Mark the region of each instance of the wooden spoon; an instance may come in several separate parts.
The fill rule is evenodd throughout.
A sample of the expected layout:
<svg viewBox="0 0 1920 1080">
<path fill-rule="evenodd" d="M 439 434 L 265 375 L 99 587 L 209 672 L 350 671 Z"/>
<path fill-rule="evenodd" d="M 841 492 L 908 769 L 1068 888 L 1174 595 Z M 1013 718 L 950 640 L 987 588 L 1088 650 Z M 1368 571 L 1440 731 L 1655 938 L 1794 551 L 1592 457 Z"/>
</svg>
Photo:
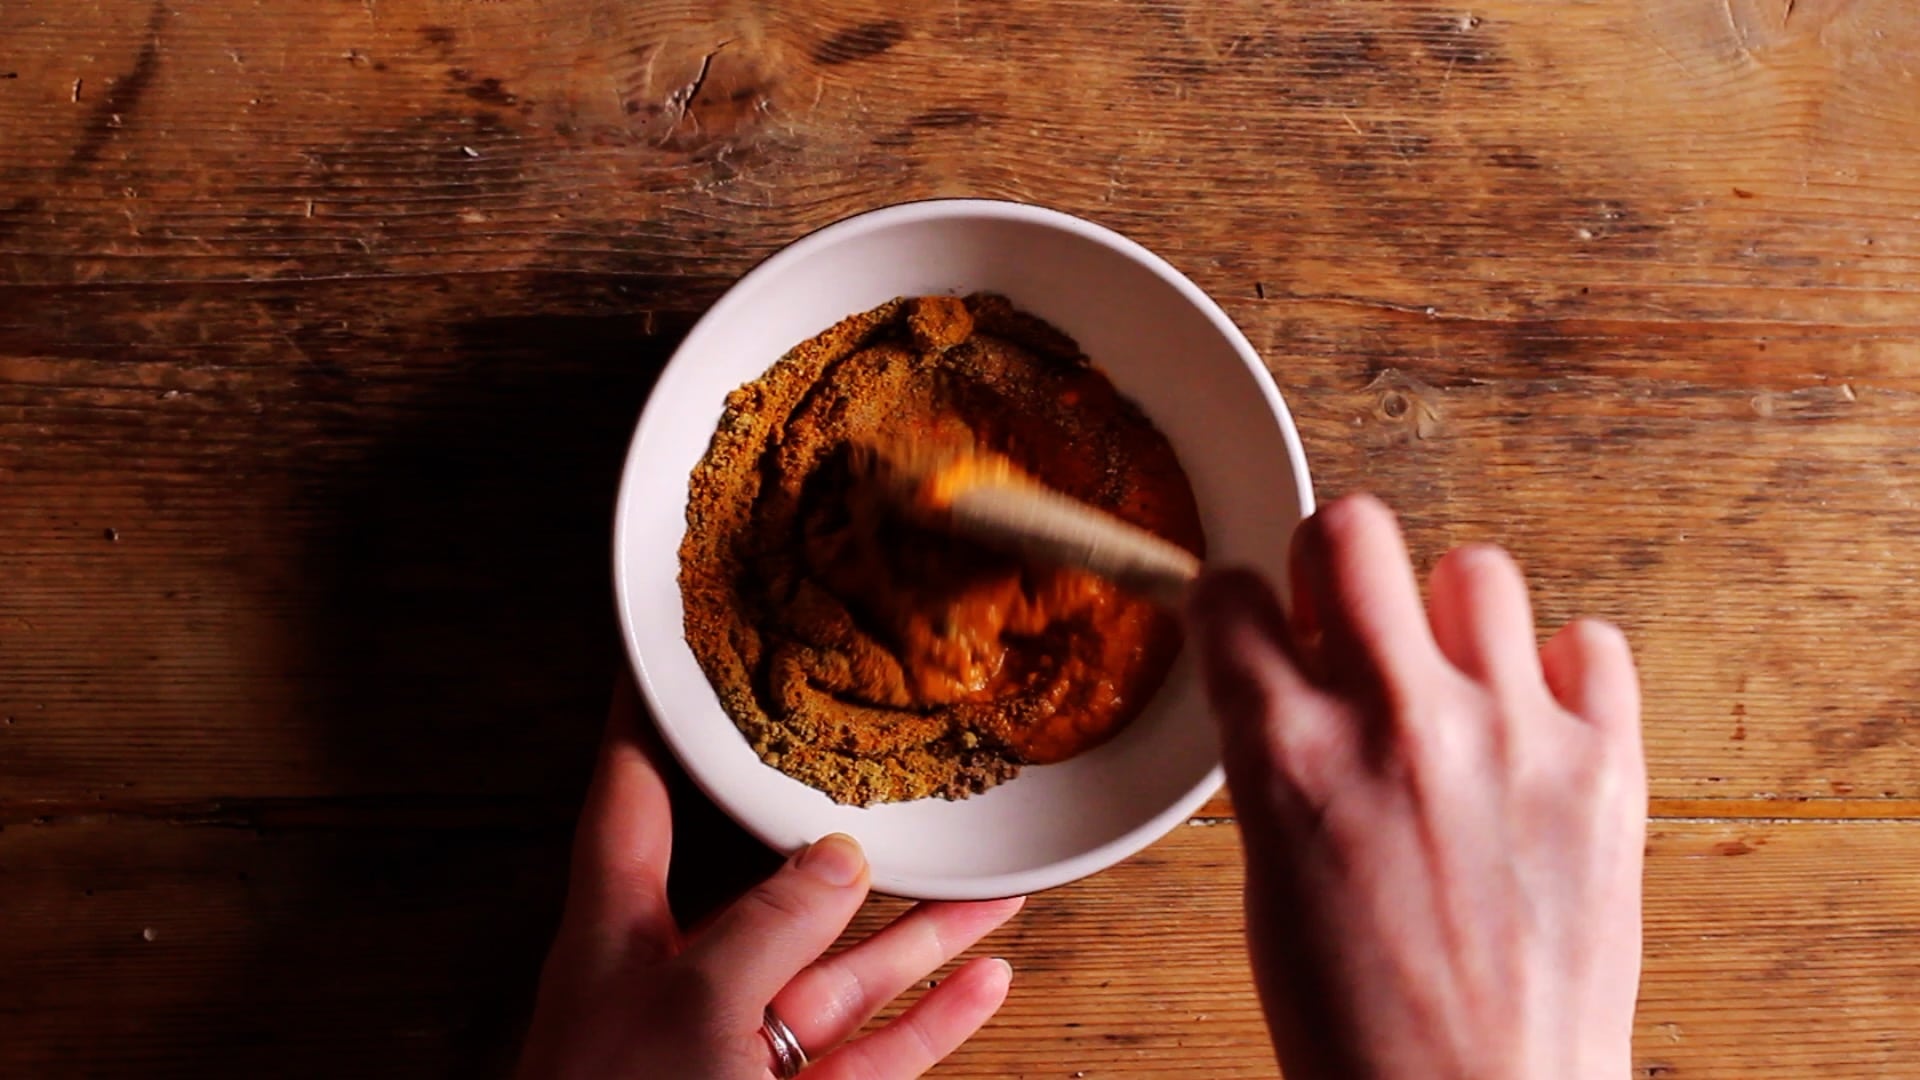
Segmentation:
<svg viewBox="0 0 1920 1080">
<path fill-rule="evenodd" d="M 1176 611 L 1201 568 L 1200 558 L 1178 545 L 1039 483 L 1003 456 L 989 451 L 960 447 L 905 443 L 879 447 L 856 448 L 856 455 L 871 455 L 887 476 L 889 491 L 904 510 L 918 519 L 976 541 L 1038 561 L 1088 570 Z"/>
</svg>

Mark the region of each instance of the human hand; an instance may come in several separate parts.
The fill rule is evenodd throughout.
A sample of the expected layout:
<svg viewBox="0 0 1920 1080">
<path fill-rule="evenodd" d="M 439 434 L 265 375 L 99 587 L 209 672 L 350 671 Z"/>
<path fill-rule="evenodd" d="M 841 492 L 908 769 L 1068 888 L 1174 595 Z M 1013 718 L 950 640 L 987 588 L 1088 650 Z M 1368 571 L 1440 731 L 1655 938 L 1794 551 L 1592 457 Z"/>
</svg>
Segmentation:
<svg viewBox="0 0 1920 1080">
<path fill-rule="evenodd" d="M 657 1078 L 680 1080 L 765 1080 L 774 1056 L 760 1028 L 769 1002 L 816 1061 L 804 1073 L 809 1080 L 893 1080 L 919 1076 L 972 1035 L 1001 1006 L 1012 972 L 1003 960 L 981 958 L 964 965 L 895 1020 L 866 1036 L 852 1038 L 861 1026 L 892 999 L 1012 917 L 1024 899 L 917 905 L 879 933 L 831 957 L 822 958 L 860 907 L 869 889 L 865 859 L 851 838 L 830 835 L 804 851 L 702 928 L 683 932 L 667 905 L 666 879 L 671 843 L 670 807 L 661 775 L 640 737 L 633 689 L 623 682 L 614 705 L 575 843 L 567 908 L 542 975 L 536 1008 L 518 1074 L 521 1080 Z"/>
<path fill-rule="evenodd" d="M 1291 555 L 1294 613 L 1290 620 L 1264 581 L 1238 571 L 1203 580 L 1191 606 L 1246 852 L 1248 930 L 1255 975 L 1287 1080 L 1423 1078 L 1617 1080 L 1628 1076 L 1641 944 L 1640 900 L 1646 801 L 1636 673 L 1625 637 L 1608 624 L 1578 620 L 1537 649 L 1525 580 L 1506 553 L 1488 545 L 1456 549 L 1435 566 L 1425 612 L 1394 515 L 1374 499 L 1359 496 L 1330 504 L 1301 527 Z"/>
</svg>

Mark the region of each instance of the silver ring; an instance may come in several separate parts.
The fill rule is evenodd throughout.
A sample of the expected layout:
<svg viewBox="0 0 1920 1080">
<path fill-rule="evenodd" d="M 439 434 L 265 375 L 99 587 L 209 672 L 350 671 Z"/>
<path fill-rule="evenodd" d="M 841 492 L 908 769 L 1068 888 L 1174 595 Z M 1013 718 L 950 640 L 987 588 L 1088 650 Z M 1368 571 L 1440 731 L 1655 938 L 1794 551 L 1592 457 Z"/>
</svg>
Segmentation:
<svg viewBox="0 0 1920 1080">
<path fill-rule="evenodd" d="M 792 1080 L 808 1065 L 808 1057 L 791 1028 L 779 1017 L 770 1005 L 764 1010 L 761 1031 L 772 1051 L 774 1059 L 772 1071 L 781 1080 Z"/>
</svg>

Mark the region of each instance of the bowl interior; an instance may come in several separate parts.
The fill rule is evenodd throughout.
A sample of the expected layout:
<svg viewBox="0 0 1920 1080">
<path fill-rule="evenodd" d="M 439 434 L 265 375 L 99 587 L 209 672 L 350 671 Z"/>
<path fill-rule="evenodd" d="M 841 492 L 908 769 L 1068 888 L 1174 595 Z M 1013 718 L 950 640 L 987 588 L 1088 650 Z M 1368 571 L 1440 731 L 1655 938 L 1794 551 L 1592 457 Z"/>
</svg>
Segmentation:
<svg viewBox="0 0 1920 1080">
<path fill-rule="evenodd" d="M 900 295 L 993 291 L 1067 332 L 1171 440 L 1192 482 L 1214 559 L 1258 566 L 1279 579 L 1290 529 L 1311 507 L 1303 457 L 1279 396 L 1244 339 L 1209 300 L 1166 264 L 1113 233 L 1065 215 L 1012 204 L 948 201 L 900 206 L 850 219 L 799 241 L 742 279 L 693 330 L 656 386 L 638 430 L 623 481 L 616 531 L 616 574 L 622 621 L 642 687 L 669 744 L 699 785 L 742 824 L 776 849 L 789 852 L 832 830 L 855 835 L 870 855 L 876 889 L 914 897 L 973 898 L 1033 891 L 1073 880 L 1123 859 L 1176 825 L 1219 787 L 1217 751 L 1192 659 L 1184 653 L 1163 689 L 1143 714 L 1113 741 L 1064 764 L 1027 768 L 1014 780 L 974 798 L 848 808 L 762 764 L 721 708 L 682 635 L 682 610 L 676 581 L 689 474 L 705 451 L 729 391 L 757 377 L 785 351 L 845 317 Z"/>
</svg>

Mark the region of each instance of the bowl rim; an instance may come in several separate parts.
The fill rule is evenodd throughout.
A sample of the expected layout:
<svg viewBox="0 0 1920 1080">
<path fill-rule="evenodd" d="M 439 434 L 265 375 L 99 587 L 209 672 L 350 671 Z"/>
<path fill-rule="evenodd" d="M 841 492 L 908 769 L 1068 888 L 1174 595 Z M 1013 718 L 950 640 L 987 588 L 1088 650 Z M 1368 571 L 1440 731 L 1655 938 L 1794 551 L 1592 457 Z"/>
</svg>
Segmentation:
<svg viewBox="0 0 1920 1080">
<path fill-rule="evenodd" d="M 811 230 L 769 254 L 734 281 L 690 329 L 660 371 L 637 420 L 620 475 L 612 533 L 613 597 L 628 665 L 659 732 L 681 768 L 705 796 L 756 839 L 781 854 L 791 854 L 756 817 L 719 796 L 669 724 L 659 722 L 666 710 L 649 679 L 628 599 L 630 571 L 627 565 L 629 503 L 645 465 L 639 455 L 646 432 L 666 414 L 676 373 L 689 367 L 682 359 L 695 353 L 713 326 L 733 316 L 732 309 L 757 279 L 768 277 L 851 234 L 920 221 L 973 218 L 1041 226 L 1073 234 L 1126 257 L 1172 287 L 1210 323 L 1248 368 L 1283 439 L 1302 521 L 1314 511 L 1315 501 L 1304 448 L 1289 410 L 1272 375 L 1246 336 L 1212 297 L 1161 256 L 1114 229 L 1066 212 L 1019 201 L 968 197 L 905 201 L 858 212 Z M 917 899 L 983 899 L 1026 894 L 1063 885 L 1121 863 L 1164 837 L 1220 790 L 1224 780 L 1223 766 L 1217 759 L 1211 769 L 1182 795 L 1123 834 L 1069 857 L 1024 870 L 962 877 L 890 872 L 875 867 L 871 883 L 874 891 Z"/>
</svg>

